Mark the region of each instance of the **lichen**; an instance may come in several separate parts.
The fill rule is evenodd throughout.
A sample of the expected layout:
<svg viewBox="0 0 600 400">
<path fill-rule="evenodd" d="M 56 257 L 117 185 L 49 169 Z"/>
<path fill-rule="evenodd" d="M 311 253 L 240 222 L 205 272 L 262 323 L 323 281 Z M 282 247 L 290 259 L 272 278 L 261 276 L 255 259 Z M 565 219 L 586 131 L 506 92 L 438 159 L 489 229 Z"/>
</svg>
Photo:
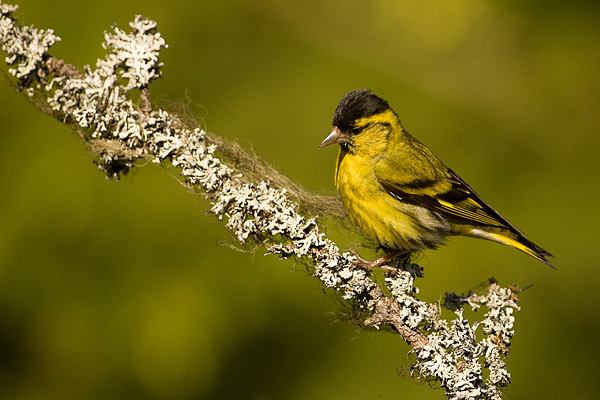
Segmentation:
<svg viewBox="0 0 600 400">
<path fill-rule="evenodd" d="M 447 398 L 452 399 L 470 399 L 475 398 L 502 399 L 501 389 L 511 383 L 504 359 L 508 354 L 512 338 L 515 333 L 512 329 L 514 321 L 513 313 L 519 310 L 515 292 L 510 288 L 502 288 L 493 280 L 489 286 L 486 294 L 470 294 L 465 300 L 475 311 L 484 305 L 489 309 L 481 321 L 470 324 L 463 317 L 463 308 L 455 310 L 457 317 L 445 328 L 428 336 L 428 345 L 413 349 L 417 359 L 413 369 L 418 375 L 437 378 L 447 390 Z M 476 335 L 479 328 L 485 335 L 479 342 Z M 489 372 L 487 379 L 482 378 L 484 366 Z M 482 366 L 481 358 L 485 360 Z"/>
<path fill-rule="evenodd" d="M 414 285 L 415 278 L 423 276 L 422 269 L 408 260 L 392 260 L 398 270 L 378 284 L 371 271 L 358 267 L 351 252 L 343 252 L 322 231 L 317 217 L 304 215 L 285 189 L 272 184 L 268 179 L 250 182 L 244 180 L 239 168 L 231 167 L 216 156 L 218 148 L 208 140 L 205 130 L 187 125 L 179 116 L 160 109 L 152 109 L 148 98 L 143 98 L 149 107 L 138 107 L 131 99 L 132 92 L 139 89 L 144 97 L 148 86 L 161 76 L 160 51 L 167 47 L 154 21 L 138 16 L 130 24 L 132 31 L 127 32 L 115 26 L 105 36 L 106 57 L 97 61 L 95 70 L 86 65 L 83 72 L 49 55 L 49 48 L 60 39 L 52 31 L 18 26 L 12 15 L 18 7 L 0 3 L 0 43 L 18 87 L 29 94 L 44 93 L 53 115 L 74 126 L 96 156 L 99 168 L 110 178 L 116 178 L 134 166 L 139 157 L 176 168 L 186 186 L 205 193 L 211 200 L 210 212 L 223 222 L 239 242 L 261 244 L 271 254 L 284 258 L 294 257 L 311 265 L 311 271 L 324 285 L 340 294 L 340 298 L 370 315 L 362 324 L 373 327 L 392 326 L 412 347 L 415 360 L 412 371 L 418 376 L 439 381 L 449 399 L 483 398 L 501 399 L 500 389 L 511 383 L 505 361 L 514 333 L 514 312 L 519 310 L 515 291 L 491 281 L 486 294 L 469 293 L 462 296 L 447 296 L 447 303 L 457 316 L 449 321 L 442 319 L 438 303 L 429 304 L 417 298 L 418 290 Z M 474 309 L 488 307 L 481 322 L 470 323 L 463 316 L 463 306 L 468 305 Z"/>
<path fill-rule="evenodd" d="M 43 75 L 43 63 L 50 47 L 61 39 L 53 33 L 52 29 L 45 30 L 36 28 L 32 26 L 18 26 L 12 15 L 18 8 L 19 6 L 0 3 L 0 45 L 6 54 L 5 61 L 10 66 L 8 72 L 17 78 L 19 88 L 24 89 L 28 88 L 31 83 L 36 81 L 38 75 Z M 26 90 L 26 92 L 29 96 L 33 96 L 34 91 Z"/>
</svg>

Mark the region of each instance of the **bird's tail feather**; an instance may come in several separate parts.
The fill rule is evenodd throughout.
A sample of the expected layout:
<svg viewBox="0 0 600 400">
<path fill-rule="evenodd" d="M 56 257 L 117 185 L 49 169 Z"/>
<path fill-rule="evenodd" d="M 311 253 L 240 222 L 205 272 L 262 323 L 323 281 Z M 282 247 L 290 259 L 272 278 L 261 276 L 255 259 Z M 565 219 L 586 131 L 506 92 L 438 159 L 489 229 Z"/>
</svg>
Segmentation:
<svg viewBox="0 0 600 400">
<path fill-rule="evenodd" d="M 558 269 L 547 259 L 552 256 L 551 254 L 522 235 L 518 235 L 512 232 L 494 232 L 484 231 L 480 229 L 474 229 L 470 232 L 475 236 L 480 237 L 513 247 L 540 261 L 554 269 Z"/>
</svg>

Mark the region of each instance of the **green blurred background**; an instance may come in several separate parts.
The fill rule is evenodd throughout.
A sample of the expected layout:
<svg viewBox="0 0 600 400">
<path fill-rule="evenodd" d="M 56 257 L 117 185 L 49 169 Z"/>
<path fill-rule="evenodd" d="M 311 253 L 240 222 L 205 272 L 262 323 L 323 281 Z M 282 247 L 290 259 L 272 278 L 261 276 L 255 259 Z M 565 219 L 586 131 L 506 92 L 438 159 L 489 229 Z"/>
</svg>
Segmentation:
<svg viewBox="0 0 600 400">
<path fill-rule="evenodd" d="M 345 91 L 368 87 L 391 102 L 408 129 L 536 242 L 555 254 L 556 272 L 515 250 L 483 241 L 455 237 L 447 247 L 421 255 L 427 278 L 419 282 L 424 300 L 435 301 L 446 291 L 467 291 L 493 275 L 503 284 L 536 285 L 522 294 L 509 368 L 514 377 L 507 398 L 595 398 L 597 374 L 599 311 L 598 278 L 598 158 L 600 115 L 600 7 L 598 2 L 456 0 L 450 1 L 220 1 L 62 1 L 22 0 L 19 22 L 54 29 L 62 39 L 52 53 L 80 67 L 103 55 L 102 34 L 114 21 L 122 28 L 139 13 L 156 20 L 170 47 L 162 53 L 164 77 L 151 86 L 152 96 L 176 100 L 188 94 L 208 129 L 251 148 L 292 178 L 310 189 L 333 191 L 334 148 L 316 150 L 329 129 L 333 110 Z M 360 331 L 336 315 L 339 307 L 295 262 L 234 251 L 218 242 L 231 239 L 221 223 L 206 215 L 207 201 L 186 191 L 160 167 L 148 164 L 118 182 L 105 180 L 70 129 L 38 111 L 4 81 L 0 89 L 0 174 L 3 186 L 0 202 L 0 398 L 5 399 L 441 399 L 444 393 L 406 377 L 411 362 L 406 344 L 392 334 Z"/>
</svg>

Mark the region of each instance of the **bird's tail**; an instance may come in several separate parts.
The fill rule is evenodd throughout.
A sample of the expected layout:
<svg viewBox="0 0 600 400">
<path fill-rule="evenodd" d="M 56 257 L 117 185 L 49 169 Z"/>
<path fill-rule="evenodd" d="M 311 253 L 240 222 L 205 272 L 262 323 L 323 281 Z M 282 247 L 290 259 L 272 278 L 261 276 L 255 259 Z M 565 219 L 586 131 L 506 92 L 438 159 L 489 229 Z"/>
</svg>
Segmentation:
<svg viewBox="0 0 600 400">
<path fill-rule="evenodd" d="M 485 231 L 481 229 L 474 229 L 470 232 L 475 236 L 494 241 L 515 248 L 540 261 L 554 269 L 558 269 L 547 259 L 553 256 L 548 252 L 525 237 L 524 235 L 515 233 L 510 231 L 493 232 Z"/>
</svg>

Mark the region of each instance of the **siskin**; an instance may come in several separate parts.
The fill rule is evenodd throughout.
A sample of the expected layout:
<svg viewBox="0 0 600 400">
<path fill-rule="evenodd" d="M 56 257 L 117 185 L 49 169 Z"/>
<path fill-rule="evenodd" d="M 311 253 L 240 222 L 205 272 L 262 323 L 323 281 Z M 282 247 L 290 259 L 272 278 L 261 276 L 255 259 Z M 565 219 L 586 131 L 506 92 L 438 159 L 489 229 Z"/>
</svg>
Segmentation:
<svg viewBox="0 0 600 400">
<path fill-rule="evenodd" d="M 548 258 L 552 255 L 532 242 L 518 229 L 489 205 L 463 180 L 434 155 L 428 148 L 404 130 L 398 116 L 385 100 L 365 90 L 352 90 L 342 98 L 334 113 L 332 131 L 321 144 L 320 148 L 336 143 L 340 144 L 335 171 L 335 183 L 351 219 L 364 233 L 376 241 L 389 254 L 377 260 L 367 262 L 355 253 L 359 264 L 367 268 L 382 267 L 390 259 L 398 255 L 436 247 L 444 243 L 449 236 L 460 235 L 490 240 L 513 247 L 554 268 Z"/>
</svg>

